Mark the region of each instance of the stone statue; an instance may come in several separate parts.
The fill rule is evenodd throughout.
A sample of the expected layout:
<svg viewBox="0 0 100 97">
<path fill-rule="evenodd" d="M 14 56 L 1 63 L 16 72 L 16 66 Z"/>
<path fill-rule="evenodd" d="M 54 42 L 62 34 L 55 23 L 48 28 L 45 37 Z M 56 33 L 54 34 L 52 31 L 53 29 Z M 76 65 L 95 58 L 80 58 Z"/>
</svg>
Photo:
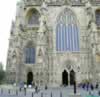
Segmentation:
<svg viewBox="0 0 100 97">
<path fill-rule="evenodd" d="M 88 15 L 90 20 L 94 20 L 94 16 L 93 12 L 92 7 L 89 1 L 88 0 L 85 4 L 86 8 L 87 15 Z"/>
<path fill-rule="evenodd" d="M 38 32 L 45 32 L 46 30 L 46 16 L 44 15 L 42 15 L 39 20 L 40 22 L 40 26 Z"/>
<path fill-rule="evenodd" d="M 11 59 L 12 59 L 11 63 L 12 61 L 11 65 L 12 63 L 12 67 L 13 69 L 16 64 L 17 60 L 16 59 L 16 55 L 17 57 L 16 51 L 13 51 L 12 54 Z"/>
<path fill-rule="evenodd" d="M 41 7 L 41 16 L 39 20 L 40 22 L 40 26 L 38 32 L 38 37 L 40 41 L 46 40 L 45 39 L 45 35 L 44 35 L 47 30 L 47 25 L 46 24 L 47 18 L 46 14 L 45 14 L 47 10 L 46 5 L 46 3 L 44 1 Z"/>
<path fill-rule="evenodd" d="M 46 30 L 46 24 L 47 18 L 46 14 L 47 8 L 46 0 L 44 0 L 44 1 L 41 7 L 41 16 L 39 20 L 40 22 L 40 27 L 38 32 L 45 32 Z"/>
<path fill-rule="evenodd" d="M 88 28 L 90 28 L 93 32 L 97 30 L 96 29 L 95 18 L 94 14 L 91 4 L 88 0 L 84 0 L 85 5 L 85 9 L 87 13 L 88 19 Z"/>
</svg>

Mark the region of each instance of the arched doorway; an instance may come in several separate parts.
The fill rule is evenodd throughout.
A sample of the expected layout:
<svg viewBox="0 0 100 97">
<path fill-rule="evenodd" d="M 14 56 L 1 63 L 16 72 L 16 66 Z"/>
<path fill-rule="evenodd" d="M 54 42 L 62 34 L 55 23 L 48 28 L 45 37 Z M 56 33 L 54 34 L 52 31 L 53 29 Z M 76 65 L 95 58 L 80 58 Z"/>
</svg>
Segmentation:
<svg viewBox="0 0 100 97">
<path fill-rule="evenodd" d="M 27 85 L 28 85 L 32 84 L 33 80 L 33 73 L 32 72 L 28 72 L 27 77 Z"/>
<path fill-rule="evenodd" d="M 68 73 L 65 69 L 64 72 L 62 74 L 62 84 L 64 85 L 68 85 Z"/>
<path fill-rule="evenodd" d="M 71 70 L 70 73 L 70 85 L 73 85 L 75 80 L 75 74 L 74 70 Z"/>
</svg>

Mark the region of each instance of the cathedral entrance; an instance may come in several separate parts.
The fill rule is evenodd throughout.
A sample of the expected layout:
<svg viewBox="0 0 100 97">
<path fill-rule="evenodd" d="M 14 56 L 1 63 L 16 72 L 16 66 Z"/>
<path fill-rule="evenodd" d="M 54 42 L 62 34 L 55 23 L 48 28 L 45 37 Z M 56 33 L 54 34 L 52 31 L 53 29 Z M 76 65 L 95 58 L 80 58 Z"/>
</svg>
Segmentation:
<svg viewBox="0 0 100 97">
<path fill-rule="evenodd" d="M 71 70 L 70 73 L 70 85 L 73 85 L 75 80 L 75 74 L 74 70 Z"/>
<path fill-rule="evenodd" d="M 27 85 L 32 85 L 33 79 L 33 73 L 32 72 L 28 72 L 27 77 Z"/>
<path fill-rule="evenodd" d="M 62 74 L 62 84 L 66 86 L 68 85 L 68 73 L 65 69 L 64 72 Z"/>
</svg>

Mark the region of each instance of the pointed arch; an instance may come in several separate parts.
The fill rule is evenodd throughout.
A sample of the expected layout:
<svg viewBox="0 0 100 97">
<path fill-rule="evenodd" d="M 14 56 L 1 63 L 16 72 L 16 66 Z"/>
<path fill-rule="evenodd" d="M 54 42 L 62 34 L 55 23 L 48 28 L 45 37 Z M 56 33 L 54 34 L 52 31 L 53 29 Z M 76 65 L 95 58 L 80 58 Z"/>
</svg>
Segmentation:
<svg viewBox="0 0 100 97">
<path fill-rule="evenodd" d="M 71 52 L 75 51 L 79 51 L 79 29 L 77 25 L 77 21 L 75 16 L 73 12 L 71 11 L 72 10 L 66 9 L 64 11 L 60 13 L 59 17 L 57 18 L 56 33 L 56 50 L 59 51 L 73 51 Z"/>
<path fill-rule="evenodd" d="M 27 85 L 32 85 L 33 79 L 33 73 L 31 71 L 27 73 Z"/>
<path fill-rule="evenodd" d="M 62 84 L 64 85 L 68 85 L 68 73 L 65 69 L 62 73 Z"/>
<path fill-rule="evenodd" d="M 73 85 L 75 81 L 75 71 L 72 69 L 70 72 L 70 85 Z"/>
<path fill-rule="evenodd" d="M 40 15 L 39 11 L 35 8 L 32 8 L 27 12 L 26 17 L 27 23 L 30 25 L 39 25 L 39 19 Z"/>
</svg>

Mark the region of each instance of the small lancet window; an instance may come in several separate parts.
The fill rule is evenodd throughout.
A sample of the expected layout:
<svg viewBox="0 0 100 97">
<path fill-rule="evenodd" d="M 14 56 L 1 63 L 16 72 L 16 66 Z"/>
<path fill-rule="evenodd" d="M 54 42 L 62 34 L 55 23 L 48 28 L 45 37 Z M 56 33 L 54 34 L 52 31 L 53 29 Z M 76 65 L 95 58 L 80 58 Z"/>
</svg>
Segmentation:
<svg viewBox="0 0 100 97">
<path fill-rule="evenodd" d="M 96 21 L 97 27 L 99 27 L 100 29 L 100 9 L 98 10 L 96 10 Z"/>
<path fill-rule="evenodd" d="M 31 45 L 33 44 L 31 43 L 29 43 L 25 49 L 25 63 L 28 64 L 35 64 L 35 55 L 36 57 L 35 51 L 35 47 Z"/>
<path fill-rule="evenodd" d="M 28 24 L 31 25 L 39 25 L 39 19 L 40 15 L 38 11 L 35 9 L 33 9 L 29 11 L 28 14 Z"/>
</svg>

